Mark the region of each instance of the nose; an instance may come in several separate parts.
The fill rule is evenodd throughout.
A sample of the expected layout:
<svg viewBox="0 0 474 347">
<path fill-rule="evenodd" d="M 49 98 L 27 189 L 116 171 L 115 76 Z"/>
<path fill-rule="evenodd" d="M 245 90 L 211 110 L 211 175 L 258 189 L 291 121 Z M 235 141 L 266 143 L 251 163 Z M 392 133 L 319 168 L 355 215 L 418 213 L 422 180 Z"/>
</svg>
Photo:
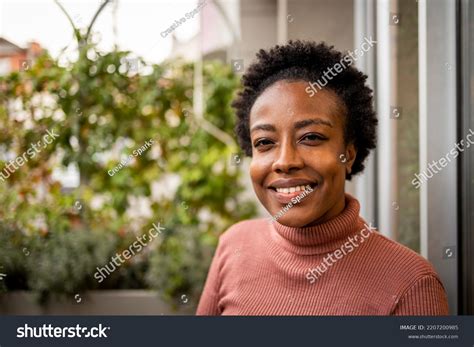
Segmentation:
<svg viewBox="0 0 474 347">
<path fill-rule="evenodd" d="M 283 143 L 280 147 L 277 155 L 277 159 L 273 162 L 272 167 L 272 171 L 279 173 L 289 173 L 292 171 L 301 170 L 304 166 L 304 162 L 295 145 L 288 141 L 289 142 Z"/>
</svg>

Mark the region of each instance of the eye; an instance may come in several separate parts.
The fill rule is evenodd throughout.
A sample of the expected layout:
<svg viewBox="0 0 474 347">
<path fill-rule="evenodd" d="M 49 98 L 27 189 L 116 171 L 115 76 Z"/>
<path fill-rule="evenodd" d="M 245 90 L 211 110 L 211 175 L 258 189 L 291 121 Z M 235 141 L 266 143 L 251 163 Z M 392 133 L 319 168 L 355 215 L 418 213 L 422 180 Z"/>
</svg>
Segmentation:
<svg viewBox="0 0 474 347">
<path fill-rule="evenodd" d="M 327 139 L 325 136 L 315 133 L 308 133 L 310 134 L 305 134 L 301 139 L 301 141 L 305 141 L 305 140 L 310 142 L 314 142 L 323 141 Z"/>
<path fill-rule="evenodd" d="M 254 144 L 254 147 L 257 148 L 257 147 L 264 146 L 272 144 L 272 141 L 267 139 L 261 139 L 257 140 Z"/>
</svg>

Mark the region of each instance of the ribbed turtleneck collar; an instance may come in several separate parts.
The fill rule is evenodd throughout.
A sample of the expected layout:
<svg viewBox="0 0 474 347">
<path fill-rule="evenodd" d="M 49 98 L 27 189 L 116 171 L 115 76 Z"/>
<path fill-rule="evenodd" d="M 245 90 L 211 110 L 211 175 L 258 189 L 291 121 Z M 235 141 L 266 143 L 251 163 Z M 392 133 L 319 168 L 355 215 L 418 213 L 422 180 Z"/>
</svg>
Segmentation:
<svg viewBox="0 0 474 347">
<path fill-rule="evenodd" d="M 345 196 L 345 207 L 342 213 L 329 221 L 313 226 L 300 228 L 287 226 L 275 221 L 272 224 L 273 239 L 292 252 L 305 255 L 326 253 L 336 249 L 341 246 L 341 242 L 360 228 L 361 220 L 359 216 L 360 206 L 358 201 L 347 193 Z"/>
</svg>

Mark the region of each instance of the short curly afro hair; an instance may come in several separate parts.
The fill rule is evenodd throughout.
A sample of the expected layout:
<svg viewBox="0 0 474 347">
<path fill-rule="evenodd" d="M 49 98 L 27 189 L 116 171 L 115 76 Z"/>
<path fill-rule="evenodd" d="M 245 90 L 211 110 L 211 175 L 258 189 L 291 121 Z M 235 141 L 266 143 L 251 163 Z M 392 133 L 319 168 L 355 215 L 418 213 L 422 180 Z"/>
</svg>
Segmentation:
<svg viewBox="0 0 474 347">
<path fill-rule="evenodd" d="M 317 44 L 313 42 L 296 40 L 290 41 L 285 45 L 278 45 L 267 51 L 262 49 L 257 54 L 257 60 L 248 69 L 242 78 L 243 87 L 232 104 L 238 117 L 235 129 L 241 149 L 248 156 L 252 157 L 252 149 L 249 125 L 250 111 L 256 100 L 267 87 L 280 80 L 313 82 L 318 81 L 327 69 L 342 61 L 345 55 L 323 42 Z M 328 82 L 325 87 L 335 92 L 343 103 L 346 109 L 344 139 L 346 144 L 353 143 L 357 150 L 357 155 L 352 167 L 352 171 L 346 175 L 346 179 L 351 180 L 352 176 L 363 171 L 364 167 L 364 161 L 369 154 L 370 150 L 375 148 L 377 119 L 373 106 L 372 90 L 366 85 L 367 76 L 346 62 L 346 67 Z"/>
</svg>

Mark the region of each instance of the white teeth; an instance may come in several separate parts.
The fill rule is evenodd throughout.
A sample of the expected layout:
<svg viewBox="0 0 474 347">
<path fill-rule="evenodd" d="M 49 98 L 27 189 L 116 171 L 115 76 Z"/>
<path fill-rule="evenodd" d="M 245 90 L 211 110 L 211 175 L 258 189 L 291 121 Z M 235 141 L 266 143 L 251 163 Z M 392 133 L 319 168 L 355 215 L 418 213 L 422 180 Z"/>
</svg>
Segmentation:
<svg viewBox="0 0 474 347">
<path fill-rule="evenodd" d="M 276 190 L 277 192 L 287 194 L 306 190 L 306 186 L 294 186 L 296 187 L 284 188 L 276 188 Z"/>
</svg>

